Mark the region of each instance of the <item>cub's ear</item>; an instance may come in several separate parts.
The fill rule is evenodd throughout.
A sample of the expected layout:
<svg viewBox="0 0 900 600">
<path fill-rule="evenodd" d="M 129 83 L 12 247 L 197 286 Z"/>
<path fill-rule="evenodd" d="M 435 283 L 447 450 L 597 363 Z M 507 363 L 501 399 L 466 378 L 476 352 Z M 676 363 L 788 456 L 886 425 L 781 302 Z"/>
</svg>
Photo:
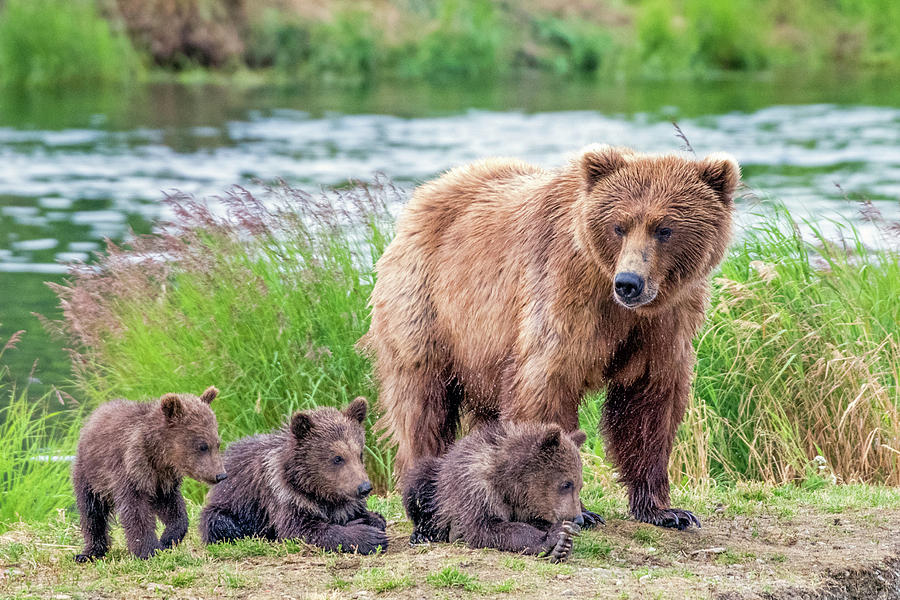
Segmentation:
<svg viewBox="0 0 900 600">
<path fill-rule="evenodd" d="M 165 395 L 161 399 L 161 408 L 166 417 L 170 421 L 174 421 L 180 419 L 183 414 L 183 407 L 180 399 L 177 394 L 170 393 Z"/>
<path fill-rule="evenodd" d="M 552 425 L 544 435 L 539 444 L 539 452 L 544 453 L 550 453 L 554 451 L 559 447 L 563 433 L 560 427 Z"/>
<path fill-rule="evenodd" d="M 607 145 L 596 145 L 589 146 L 583 150 L 579 162 L 580 171 L 589 192 L 599 181 L 626 166 L 628 156 L 633 155 L 632 151 L 626 148 L 618 148 Z"/>
<path fill-rule="evenodd" d="M 360 423 L 364 422 L 367 412 L 367 402 L 365 398 L 361 397 L 358 397 L 344 408 L 343 413 L 347 418 L 354 420 Z"/>
<path fill-rule="evenodd" d="M 310 431 L 313 427 L 313 423 L 308 413 L 302 411 L 298 411 L 293 416 L 291 420 L 290 429 L 297 440 L 302 440 Z"/>
<path fill-rule="evenodd" d="M 729 203 L 740 179 L 740 166 L 734 157 L 726 153 L 713 153 L 697 163 L 698 174 L 701 180 L 712 188 L 723 202 Z"/>
<path fill-rule="evenodd" d="M 219 392 L 217 388 L 213 386 L 209 386 L 203 393 L 200 397 L 200 400 L 209 405 L 217 396 Z"/>
<path fill-rule="evenodd" d="M 574 430 L 567 435 L 574 444 L 579 448 L 585 443 L 587 437 L 585 432 L 581 430 Z"/>
</svg>

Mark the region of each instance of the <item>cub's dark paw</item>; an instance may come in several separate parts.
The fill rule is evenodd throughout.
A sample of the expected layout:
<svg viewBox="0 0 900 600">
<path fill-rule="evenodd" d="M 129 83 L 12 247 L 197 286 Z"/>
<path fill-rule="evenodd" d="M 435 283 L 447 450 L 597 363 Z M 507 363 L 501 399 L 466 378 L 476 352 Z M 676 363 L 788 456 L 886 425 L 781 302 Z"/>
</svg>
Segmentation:
<svg viewBox="0 0 900 600">
<path fill-rule="evenodd" d="M 378 513 L 372 512 L 368 512 L 368 524 L 377 528 L 383 531 L 386 529 L 386 521 L 384 517 Z"/>
<path fill-rule="evenodd" d="M 160 545 L 162 549 L 166 549 L 173 548 L 180 544 L 184 537 L 184 533 L 180 535 L 164 536 L 160 541 Z"/>
<path fill-rule="evenodd" d="M 100 558 L 93 555 L 87 554 L 78 554 L 74 556 L 75 562 L 79 563 L 83 563 L 92 562 L 98 558 Z"/>
<path fill-rule="evenodd" d="M 650 512 L 642 518 L 639 517 L 639 520 L 662 527 L 684 530 L 692 526 L 701 527 L 699 519 L 692 513 L 686 510 L 675 508 L 670 508 L 666 509 L 660 509 Z"/>
<path fill-rule="evenodd" d="M 595 527 L 599 525 L 605 525 L 605 520 L 598 514 L 592 511 L 583 508 L 582 513 L 582 517 L 584 522 L 581 528 L 586 529 Z"/>
<path fill-rule="evenodd" d="M 554 563 L 563 562 L 571 556 L 574 544 L 574 538 L 580 533 L 581 529 L 578 525 L 568 521 L 562 522 L 562 527 L 558 534 L 558 540 L 553 548 L 549 553 L 549 560 Z"/>
<path fill-rule="evenodd" d="M 430 537 L 424 533 L 418 530 L 414 530 L 409 539 L 410 545 L 426 544 L 432 541 Z"/>
<path fill-rule="evenodd" d="M 388 539 L 384 531 L 372 526 L 359 524 L 350 528 L 349 537 L 346 544 L 341 545 L 349 551 L 361 554 L 372 554 L 376 552 L 380 549 L 383 551 L 387 550 L 388 544 Z"/>
</svg>

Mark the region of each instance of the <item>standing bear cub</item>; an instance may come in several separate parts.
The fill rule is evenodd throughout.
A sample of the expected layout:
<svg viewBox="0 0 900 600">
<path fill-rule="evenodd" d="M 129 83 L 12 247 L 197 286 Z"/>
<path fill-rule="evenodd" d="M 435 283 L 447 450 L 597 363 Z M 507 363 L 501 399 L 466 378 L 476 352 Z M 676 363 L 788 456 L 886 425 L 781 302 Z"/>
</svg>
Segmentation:
<svg viewBox="0 0 900 600">
<path fill-rule="evenodd" d="M 252 436 L 231 444 L 224 455 L 229 479 L 213 490 L 201 515 L 200 533 L 206 544 L 253 536 L 271 540 L 298 539 L 325 549 L 368 554 L 387 548 L 386 523 L 382 515 L 366 510 L 366 498 L 372 489 L 363 464 L 364 436 L 363 423 L 367 410 L 367 401 L 358 397 L 341 412 L 331 407 L 294 413 L 287 427 L 273 433 Z"/>
<path fill-rule="evenodd" d="M 371 296 L 371 327 L 359 344 L 374 355 L 382 414 L 379 426 L 397 445 L 396 466 L 401 477 L 421 460 L 443 454 L 455 438 L 462 416 L 472 425 L 498 420 L 552 422 L 571 432 L 578 427 L 578 406 L 587 392 L 606 389 L 602 426 L 609 454 L 628 490 L 631 513 L 640 521 L 681 529 L 700 523 L 689 511 L 670 507 L 667 468 L 675 434 L 687 406 L 695 357 L 691 340 L 702 323 L 709 294 L 709 275 L 722 259 L 730 237 L 735 189 L 741 176 L 737 162 L 724 153 L 703 158 L 642 154 L 626 148 L 589 146 L 561 168 L 548 170 L 514 160 L 492 159 L 455 169 L 418 188 L 398 222 L 396 235 L 377 263 L 377 280 Z"/>
<path fill-rule="evenodd" d="M 187 476 L 213 485 L 226 478 L 219 447 L 216 417 L 208 406 L 218 394 L 216 387 L 209 387 L 199 398 L 189 394 L 166 394 L 154 403 L 137 403 L 118 399 L 102 405 L 91 416 L 83 428 L 72 470 L 72 476 L 85 547 L 74 559 L 80 563 L 103 557 L 109 549 L 108 521 L 113 508 L 117 511 L 130 551 L 139 558 L 146 559 L 159 550 L 174 546 L 184 538 L 188 528 L 188 518 L 181 490 L 182 477 Z M 165 529 L 160 540 L 155 536 L 156 516 L 164 523 Z"/>
<path fill-rule="evenodd" d="M 571 548 L 572 521 L 576 527 L 583 524 L 579 496 L 582 485 L 582 467 L 579 450 L 586 437 L 583 431 L 576 430 L 566 435 L 558 425 L 503 422 L 482 427 L 454 444 L 447 454 L 439 458 L 425 458 L 409 473 L 403 485 L 403 504 L 414 525 L 411 543 L 464 540 L 472 548 L 489 548 L 529 554 L 550 553 L 553 560 L 565 560 Z"/>
</svg>

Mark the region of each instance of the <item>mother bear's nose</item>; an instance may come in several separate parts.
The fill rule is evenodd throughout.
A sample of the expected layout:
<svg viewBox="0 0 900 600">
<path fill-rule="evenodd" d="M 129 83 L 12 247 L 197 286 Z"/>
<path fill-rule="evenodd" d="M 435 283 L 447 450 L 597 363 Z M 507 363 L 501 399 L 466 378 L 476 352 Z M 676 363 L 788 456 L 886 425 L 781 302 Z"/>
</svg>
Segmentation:
<svg viewBox="0 0 900 600">
<path fill-rule="evenodd" d="M 617 273 L 614 280 L 615 293 L 624 300 L 633 300 L 639 296 L 644 288 L 644 278 L 637 274 L 630 272 Z"/>
</svg>

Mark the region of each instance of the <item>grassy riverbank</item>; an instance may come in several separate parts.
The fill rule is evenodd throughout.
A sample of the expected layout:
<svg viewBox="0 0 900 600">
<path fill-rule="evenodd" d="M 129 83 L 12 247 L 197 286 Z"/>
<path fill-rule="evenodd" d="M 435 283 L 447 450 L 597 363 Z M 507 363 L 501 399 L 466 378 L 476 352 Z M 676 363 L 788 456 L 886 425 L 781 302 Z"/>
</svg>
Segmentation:
<svg viewBox="0 0 900 600">
<path fill-rule="evenodd" d="M 11 83 L 42 86 L 139 77 L 151 66 L 172 73 L 227 72 L 265 71 L 267 80 L 315 82 L 325 80 L 359 84 L 377 78 L 446 80 L 510 75 L 526 70 L 540 70 L 564 76 L 594 76 L 606 78 L 653 78 L 716 77 L 728 72 L 795 68 L 805 71 L 879 69 L 900 69 L 900 34 L 894 25 L 900 18 L 900 7 L 890 0 L 842 0 L 824 5 L 813 0 L 750 2 L 746 0 L 604 0 L 598 3 L 561 0 L 508 3 L 495 0 L 391 0 L 298 2 L 282 0 L 216 2 L 201 0 L 173 3 L 130 0 L 5 0 L 0 6 L 0 79 Z"/>
<path fill-rule="evenodd" d="M 107 559 L 86 565 L 73 564 L 72 555 L 79 550 L 80 536 L 73 513 L 63 511 L 40 523 L 16 524 L 0 536 L 0 595 L 11 598 L 285 598 L 536 598 L 558 597 L 683 599 L 688 598 L 809 598 L 828 590 L 835 597 L 861 600 L 876 597 L 879 590 L 895 588 L 898 574 L 884 567 L 896 560 L 893 536 L 900 525 L 900 491 L 868 486 L 826 486 L 816 492 L 791 485 L 778 487 L 754 484 L 708 490 L 677 490 L 673 500 L 702 516 L 704 528 L 680 533 L 627 521 L 624 495 L 620 487 L 609 481 L 592 487 L 606 499 L 597 508 L 608 517 L 608 524 L 577 538 L 572 560 L 556 566 L 540 559 L 446 544 L 410 548 L 406 542 L 411 529 L 396 495 L 372 498 L 369 504 L 388 518 L 389 550 L 384 554 L 364 557 L 325 553 L 296 542 L 270 543 L 257 540 L 203 547 L 194 526 L 181 546 L 143 562 L 127 555 L 120 527 L 114 528 L 112 549 Z M 200 506 L 187 504 L 192 524 L 197 522 Z"/>
</svg>

